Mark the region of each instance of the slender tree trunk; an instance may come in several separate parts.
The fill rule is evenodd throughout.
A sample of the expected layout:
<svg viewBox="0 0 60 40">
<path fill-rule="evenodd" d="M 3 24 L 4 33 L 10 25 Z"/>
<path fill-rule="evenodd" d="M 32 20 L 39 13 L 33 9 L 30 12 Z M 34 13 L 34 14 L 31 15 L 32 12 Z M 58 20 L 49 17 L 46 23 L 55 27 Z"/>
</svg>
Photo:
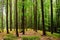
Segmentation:
<svg viewBox="0 0 60 40">
<path fill-rule="evenodd" d="M 16 14 L 15 5 L 15 0 L 14 3 L 14 31 L 17 31 L 15 30 L 16 28 L 15 24 L 16 26 L 16 19 L 15 21 L 16 17 L 15 18 Z"/>
<path fill-rule="evenodd" d="M 43 4 L 43 0 L 41 0 L 41 5 L 42 17 L 42 25 L 43 31 L 43 35 L 46 35 L 46 32 L 44 22 L 44 9 Z"/>
<path fill-rule="evenodd" d="M 6 0 L 6 25 L 7 35 L 9 33 L 8 24 L 8 0 Z"/>
<path fill-rule="evenodd" d="M 59 5 L 60 0 L 56 0 L 56 9 L 57 7 L 56 11 L 57 21 L 57 26 L 55 30 L 56 31 L 57 31 L 59 27 L 59 23 L 60 11 L 60 3 Z"/>
<path fill-rule="evenodd" d="M 4 32 L 3 21 L 3 10 L 4 4 L 4 0 L 2 0 L 2 32 Z"/>
<path fill-rule="evenodd" d="M 10 0 L 10 31 L 12 31 L 12 0 Z"/>
<path fill-rule="evenodd" d="M 58 20 L 57 16 L 58 12 L 57 14 L 57 9 L 58 3 L 57 5 L 58 1 L 59 0 L 56 0 L 56 18 L 57 22 L 56 20 L 56 26 L 54 31 L 57 32 L 58 22 L 58 21 L 57 18 Z"/>
<path fill-rule="evenodd" d="M 34 5 L 34 29 L 37 33 L 37 0 L 36 1 L 34 0 L 35 4 Z"/>
<path fill-rule="evenodd" d="M 17 0 L 15 0 L 15 7 L 16 19 L 16 36 L 18 37 L 19 36 L 18 31 L 18 18 L 17 7 Z"/>
<path fill-rule="evenodd" d="M 23 31 L 22 29 L 23 34 L 25 34 L 25 30 L 24 23 L 24 0 L 22 0 L 23 5 L 21 6 L 23 7 L 22 10 L 23 15 L 22 16 L 22 27 Z"/>
<path fill-rule="evenodd" d="M 19 9 L 19 20 L 18 18 L 19 22 L 18 21 L 19 25 L 18 23 L 19 27 L 19 31 L 20 29 L 21 30 L 21 24 L 20 19 L 21 21 L 20 16 L 21 18 L 20 13 L 20 7 Z M 21 31 L 20 31 L 20 32 L 21 32 Z"/>
<path fill-rule="evenodd" d="M 40 14 L 38 14 L 38 28 L 40 31 Z"/>
<path fill-rule="evenodd" d="M 50 1 L 51 3 L 51 34 L 53 34 L 53 4 L 52 0 Z"/>
<path fill-rule="evenodd" d="M 33 10 L 31 6 L 31 27 L 33 27 L 32 24 L 32 12 Z"/>
<path fill-rule="evenodd" d="M 26 22 L 27 24 L 26 16 L 23 18 L 25 19 L 24 24 L 24 26 L 27 32 L 27 26 Z"/>
</svg>

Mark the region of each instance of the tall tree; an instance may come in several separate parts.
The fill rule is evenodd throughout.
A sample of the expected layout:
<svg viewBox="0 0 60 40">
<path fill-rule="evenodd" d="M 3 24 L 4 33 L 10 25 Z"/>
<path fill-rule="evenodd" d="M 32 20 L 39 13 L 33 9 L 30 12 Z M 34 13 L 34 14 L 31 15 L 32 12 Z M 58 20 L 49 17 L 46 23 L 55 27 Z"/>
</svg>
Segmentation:
<svg viewBox="0 0 60 40">
<path fill-rule="evenodd" d="M 17 0 L 15 0 L 15 7 L 16 19 L 16 36 L 18 37 L 19 36 L 18 31 L 18 16 L 17 5 Z"/>
<path fill-rule="evenodd" d="M 22 27 L 23 31 L 22 29 L 23 34 L 25 34 L 25 30 L 24 23 L 24 0 L 22 0 L 22 5 L 23 3 L 22 8 L 23 6 L 22 11 L 23 14 L 22 15 Z"/>
<path fill-rule="evenodd" d="M 10 31 L 12 31 L 12 0 L 10 0 Z"/>
<path fill-rule="evenodd" d="M 21 33 L 21 18 L 20 20 L 21 16 L 21 11 L 20 4 L 21 0 L 18 0 L 18 27 Z"/>
<path fill-rule="evenodd" d="M 8 26 L 8 0 L 6 0 L 6 27 L 7 33 L 9 33 Z"/>
<path fill-rule="evenodd" d="M 33 27 L 32 22 L 32 16 L 33 6 L 31 4 L 31 27 Z"/>
<path fill-rule="evenodd" d="M 37 33 L 37 0 L 32 1 L 35 3 L 34 6 L 34 29 Z"/>
<path fill-rule="evenodd" d="M 14 7 L 14 32 L 16 28 L 16 9 L 15 11 L 16 7 Z M 16 6 L 16 2 L 14 0 L 14 6 Z"/>
<path fill-rule="evenodd" d="M 53 2 L 54 1 L 50 0 L 51 6 L 51 34 L 53 34 Z"/>
<path fill-rule="evenodd" d="M 43 35 L 46 35 L 46 32 L 44 22 L 44 9 L 43 4 L 43 0 L 41 0 L 41 5 L 42 17 L 42 25 L 43 31 Z"/>
<path fill-rule="evenodd" d="M 57 28 L 56 26 L 55 31 L 59 30 L 57 29 L 60 28 L 59 23 L 60 19 L 59 21 L 60 17 L 60 0 L 56 0 L 56 11 L 57 23 Z"/>
<path fill-rule="evenodd" d="M 56 20 L 56 25 L 54 29 L 54 32 L 57 32 L 58 23 L 59 23 L 58 19 L 60 18 L 57 17 L 58 15 L 58 7 L 57 9 L 58 5 L 58 0 L 56 0 Z"/>
<path fill-rule="evenodd" d="M 3 10 L 4 4 L 4 0 L 2 0 L 2 32 L 4 31 L 3 28 L 4 30 L 3 23 Z"/>
</svg>

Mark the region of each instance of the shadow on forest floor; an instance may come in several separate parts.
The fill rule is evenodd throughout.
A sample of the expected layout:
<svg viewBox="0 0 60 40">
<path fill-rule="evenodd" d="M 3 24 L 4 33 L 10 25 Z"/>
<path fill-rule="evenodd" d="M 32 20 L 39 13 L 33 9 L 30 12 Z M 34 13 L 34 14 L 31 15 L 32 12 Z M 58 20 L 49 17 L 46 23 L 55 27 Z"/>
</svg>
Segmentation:
<svg viewBox="0 0 60 40">
<path fill-rule="evenodd" d="M 21 37 L 24 36 L 39 36 L 40 38 L 40 40 L 60 40 L 60 38 L 54 36 L 54 33 L 53 35 L 49 33 L 51 32 L 47 32 L 47 36 L 42 36 L 42 31 L 40 31 L 36 32 L 32 30 L 29 30 L 25 32 L 25 35 L 24 35 L 21 33 L 19 33 L 19 35 L 18 40 L 21 40 Z M 6 35 L 5 31 L 4 33 L 0 33 L 0 40 L 4 39 L 2 38 Z M 14 31 L 10 32 L 15 35 L 16 35 Z"/>
</svg>

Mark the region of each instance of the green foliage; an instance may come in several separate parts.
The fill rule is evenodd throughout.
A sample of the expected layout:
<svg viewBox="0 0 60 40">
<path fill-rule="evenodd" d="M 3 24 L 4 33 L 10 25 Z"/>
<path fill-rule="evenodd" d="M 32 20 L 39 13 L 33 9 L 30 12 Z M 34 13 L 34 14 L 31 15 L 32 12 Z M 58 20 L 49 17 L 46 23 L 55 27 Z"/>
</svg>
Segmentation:
<svg viewBox="0 0 60 40">
<path fill-rule="evenodd" d="M 24 36 L 23 35 L 22 40 L 40 40 L 40 38 L 36 36 Z"/>
<path fill-rule="evenodd" d="M 33 12 L 33 9 L 34 7 L 33 6 L 36 4 L 33 2 L 33 0 L 24 0 L 24 9 L 25 11 L 24 11 L 24 22 L 25 22 L 25 26 L 26 28 L 34 28 L 34 12 Z M 52 6 L 50 5 L 50 0 L 44 0 L 44 2 L 43 3 L 44 5 L 43 6 L 44 6 L 44 21 L 45 23 L 44 24 L 45 24 L 45 27 L 48 32 L 49 29 L 48 29 L 51 26 L 51 8 L 50 7 Z M 54 27 L 57 26 L 57 21 L 58 21 L 58 18 L 57 17 L 59 16 L 56 14 L 59 13 L 60 14 L 60 11 L 59 10 L 60 10 L 60 1 L 58 0 L 57 5 L 56 5 L 56 0 L 53 0 L 53 21 L 55 22 L 53 24 L 54 24 Z M 23 3 L 22 0 L 17 0 L 17 11 L 18 11 L 18 27 L 19 27 L 19 30 L 21 28 L 21 24 L 22 24 L 22 4 Z M 37 0 L 37 20 L 39 22 L 39 27 L 38 27 L 39 30 L 42 30 L 42 13 L 41 13 L 41 0 Z M 12 27 L 15 28 L 15 5 L 14 2 L 15 2 L 15 0 L 12 0 Z M 8 0 L 8 25 L 10 29 L 10 0 Z M 2 20 L 1 20 L 2 19 L 1 17 L 2 17 L 1 6 L 2 6 L 2 4 L 0 0 L 0 30 L 1 30 L 2 26 L 1 27 L 2 23 L 1 22 Z M 4 20 L 3 20 L 3 26 L 4 26 L 4 29 L 6 27 L 6 13 L 3 14 L 3 18 Z M 6 12 L 6 0 L 4 0 L 4 9 L 3 10 L 5 10 L 5 12 Z M 58 31 L 60 30 L 59 28 L 60 28 L 60 25 L 59 25 Z M 60 24 L 60 18 L 59 18 L 59 24 Z M 38 23 L 37 23 L 37 26 L 38 26 Z M 58 12 L 56 13 L 56 11 Z M 33 21 L 31 22 L 31 20 Z M 56 7 L 58 7 L 56 8 Z M 31 26 L 31 25 L 33 25 Z M 57 9 L 57 10 L 56 10 Z M 40 21 L 40 22 L 39 21 Z"/>
<path fill-rule="evenodd" d="M 56 33 L 52 34 L 49 32 L 47 32 L 47 35 L 50 36 L 57 38 L 60 38 L 60 34 Z"/>
<path fill-rule="evenodd" d="M 11 34 L 9 34 L 5 36 L 4 39 L 5 40 L 17 40 L 17 37 Z"/>
</svg>

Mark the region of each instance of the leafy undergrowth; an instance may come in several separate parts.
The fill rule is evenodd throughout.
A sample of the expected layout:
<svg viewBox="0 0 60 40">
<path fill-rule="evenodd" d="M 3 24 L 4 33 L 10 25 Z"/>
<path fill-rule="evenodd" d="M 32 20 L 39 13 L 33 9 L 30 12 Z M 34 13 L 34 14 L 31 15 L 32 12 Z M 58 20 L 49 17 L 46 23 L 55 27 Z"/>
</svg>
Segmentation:
<svg viewBox="0 0 60 40">
<path fill-rule="evenodd" d="M 46 36 L 41 36 L 41 40 L 60 40 L 60 34 L 56 33 L 51 34 L 51 32 L 46 32 Z M 38 32 L 42 35 L 42 31 L 39 30 Z"/>
<path fill-rule="evenodd" d="M 60 34 L 59 33 L 55 33 L 51 34 L 51 32 L 46 32 L 46 36 L 50 36 L 51 38 L 51 36 L 56 38 L 60 38 Z M 38 32 L 42 35 L 43 34 L 42 31 L 38 30 Z"/>
<path fill-rule="evenodd" d="M 39 40 L 41 39 L 37 36 L 22 36 L 22 40 Z"/>
<path fill-rule="evenodd" d="M 11 34 L 7 34 L 3 39 L 4 40 L 17 40 L 17 37 L 15 35 Z"/>
<path fill-rule="evenodd" d="M 51 36 L 56 38 L 60 38 L 60 34 L 56 33 L 51 34 L 50 32 L 47 32 L 47 36 Z"/>
<path fill-rule="evenodd" d="M 26 36 L 31 37 L 32 36 L 36 36 L 40 37 L 40 40 L 60 40 L 60 34 L 56 33 L 52 34 L 49 32 L 45 32 L 48 34 L 46 36 L 42 36 L 42 31 L 38 30 L 38 32 L 36 32 L 32 30 L 27 30 L 26 32 L 25 30 L 25 35 L 24 35 L 23 34 L 19 32 L 19 35 L 18 40 L 22 40 L 20 39 L 24 36 L 25 38 Z M 16 38 L 17 39 L 15 32 L 16 31 L 11 31 L 10 33 L 16 36 L 12 37 L 14 40 Z M 0 35 L 0 39 L 3 35 L 5 38 L 4 34 L 5 35 L 7 34 L 1 33 Z M 11 37 L 11 35 L 7 35 L 10 37 Z"/>
</svg>

